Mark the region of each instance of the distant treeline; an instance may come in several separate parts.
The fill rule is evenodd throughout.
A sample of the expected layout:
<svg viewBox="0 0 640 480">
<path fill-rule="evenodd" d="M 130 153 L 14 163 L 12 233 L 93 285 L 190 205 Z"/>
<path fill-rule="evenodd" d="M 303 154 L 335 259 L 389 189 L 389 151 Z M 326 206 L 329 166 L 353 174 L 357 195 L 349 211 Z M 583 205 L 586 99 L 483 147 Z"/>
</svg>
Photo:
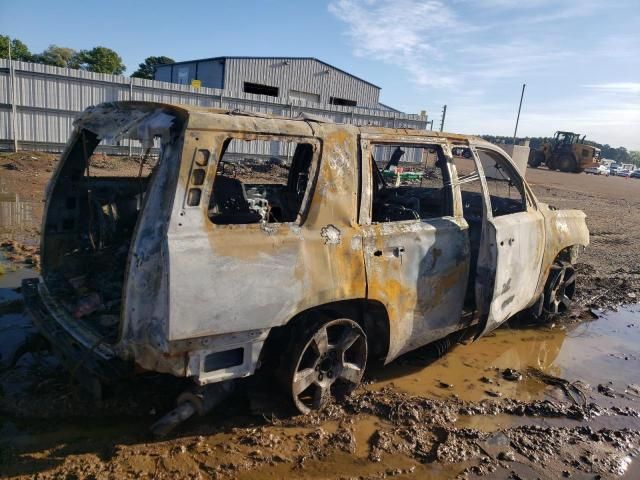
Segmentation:
<svg viewBox="0 0 640 480">
<path fill-rule="evenodd" d="M 623 147 L 613 147 L 607 144 L 601 144 L 586 138 L 585 143 L 595 147 L 601 149 L 601 158 L 610 159 L 623 163 L 633 163 L 640 166 L 640 151 L 630 151 Z M 482 138 L 496 144 L 505 144 L 509 145 L 513 143 L 513 137 L 486 135 L 481 135 Z M 552 140 L 552 137 L 529 137 L 530 148 L 535 149 L 539 149 L 544 143 Z M 517 137 L 515 142 L 521 142 L 526 139 Z"/>
<path fill-rule="evenodd" d="M 32 53 L 26 44 L 18 39 L 11 39 L 5 35 L 0 35 L 0 58 L 9 58 L 10 52 L 12 60 L 17 60 L 43 64 L 65 68 L 81 69 L 92 72 L 120 75 L 126 71 L 126 67 L 120 55 L 112 49 L 102 46 L 97 46 L 90 49 L 77 51 L 71 48 L 51 45 L 41 53 Z M 150 56 L 145 59 L 131 76 L 141 78 L 154 79 L 154 69 L 155 65 L 174 63 L 174 59 L 164 56 Z"/>
</svg>

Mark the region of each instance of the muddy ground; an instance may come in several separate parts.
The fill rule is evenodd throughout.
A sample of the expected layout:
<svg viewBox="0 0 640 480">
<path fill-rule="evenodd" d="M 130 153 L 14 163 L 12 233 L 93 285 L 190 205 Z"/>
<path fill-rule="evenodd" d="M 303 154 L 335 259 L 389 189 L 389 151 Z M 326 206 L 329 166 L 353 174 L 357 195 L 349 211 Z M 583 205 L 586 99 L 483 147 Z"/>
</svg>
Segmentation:
<svg viewBox="0 0 640 480">
<path fill-rule="evenodd" d="M 455 346 L 442 358 L 432 346 L 404 356 L 389 366 L 369 368 L 366 384 L 348 399 L 309 416 L 294 416 L 268 378 L 254 377 L 240 384 L 233 396 L 210 415 L 191 419 L 164 441 L 148 435 L 148 426 L 170 408 L 183 387 L 156 376 L 125 384 L 97 406 L 71 383 L 68 375 L 47 352 L 24 355 L 15 368 L 0 371 L 0 476 L 51 478 L 463 478 L 640 478 L 640 308 L 637 304 L 640 287 L 640 181 L 613 177 L 605 178 L 528 169 L 527 177 L 539 199 L 561 208 L 580 208 L 587 213 L 592 243 L 580 259 L 578 305 L 571 315 L 543 328 L 511 324 L 472 344 Z M 38 153 L 0 154 L 0 241 L 6 257 L 0 264 L 0 353 L 3 366 L 10 349 L 32 329 L 21 310 L 19 293 L 14 290 L 22 277 L 35 275 L 38 266 L 37 243 L 44 187 L 55 165 L 56 156 Z M 136 172 L 135 161 L 96 158 L 97 174 Z"/>
</svg>

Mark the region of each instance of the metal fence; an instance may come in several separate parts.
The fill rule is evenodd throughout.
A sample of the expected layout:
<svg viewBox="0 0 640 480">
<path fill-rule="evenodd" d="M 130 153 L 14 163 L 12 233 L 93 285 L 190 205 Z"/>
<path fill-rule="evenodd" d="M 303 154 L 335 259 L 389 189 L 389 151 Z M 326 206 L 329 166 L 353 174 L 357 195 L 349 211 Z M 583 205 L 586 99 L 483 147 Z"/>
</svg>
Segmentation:
<svg viewBox="0 0 640 480">
<path fill-rule="evenodd" d="M 401 128 L 427 129 L 427 116 L 401 113 L 364 107 L 350 107 L 311 103 L 300 100 L 286 101 L 262 95 L 255 95 L 210 88 L 195 88 L 171 83 L 75 70 L 25 62 L 0 59 L 0 149 L 30 149 L 60 151 L 64 146 L 73 129 L 73 121 L 77 114 L 89 106 L 111 101 L 133 100 L 183 104 L 229 109 L 237 109 L 293 117 L 305 112 L 324 117 L 333 122 Z M 116 148 L 121 153 L 128 153 L 129 147 L 126 143 Z"/>
</svg>

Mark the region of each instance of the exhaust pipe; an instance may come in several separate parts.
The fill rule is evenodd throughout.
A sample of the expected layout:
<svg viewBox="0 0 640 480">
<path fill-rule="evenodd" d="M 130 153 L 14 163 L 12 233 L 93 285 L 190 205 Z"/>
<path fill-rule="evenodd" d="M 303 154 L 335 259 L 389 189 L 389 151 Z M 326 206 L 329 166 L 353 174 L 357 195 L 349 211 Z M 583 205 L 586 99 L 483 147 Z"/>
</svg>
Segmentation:
<svg viewBox="0 0 640 480">
<path fill-rule="evenodd" d="M 198 415 L 202 416 L 206 414 L 228 397 L 235 389 L 235 380 L 227 380 L 222 382 L 206 385 L 202 387 L 198 387 L 191 391 L 184 392 L 178 396 L 176 408 L 168 413 L 152 425 L 150 429 L 153 435 L 160 437 L 165 437 L 179 425 L 197 413 Z"/>
</svg>

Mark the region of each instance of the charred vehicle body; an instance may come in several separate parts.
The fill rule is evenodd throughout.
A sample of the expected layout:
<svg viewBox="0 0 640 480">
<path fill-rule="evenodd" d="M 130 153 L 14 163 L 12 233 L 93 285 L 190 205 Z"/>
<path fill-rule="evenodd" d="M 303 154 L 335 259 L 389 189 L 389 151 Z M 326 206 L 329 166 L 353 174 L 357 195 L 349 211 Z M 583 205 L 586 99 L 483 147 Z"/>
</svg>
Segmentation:
<svg viewBox="0 0 640 480">
<path fill-rule="evenodd" d="M 273 366 L 296 407 L 303 412 L 317 408 L 329 397 L 344 395 L 360 383 L 368 359 L 394 360 L 398 355 L 463 330 L 478 338 L 525 309 L 543 317 L 567 310 L 575 288 L 576 253 L 590 241 L 583 212 L 554 209 L 538 201 L 506 153 L 482 139 L 438 132 L 353 126 L 306 118 L 280 118 L 241 112 L 142 102 L 117 102 L 90 108 L 78 117 L 75 130 L 48 188 L 41 240 L 42 277 L 23 282 L 25 301 L 37 327 L 74 374 L 96 388 L 124 375 L 148 371 L 193 378 L 198 385 L 218 384 L 254 374 L 262 365 Z M 129 138 L 141 142 L 144 152 L 138 172 L 129 177 L 96 176 L 90 166 L 98 146 Z M 406 180 L 385 179 L 380 170 L 392 156 L 401 157 L 399 171 L 420 171 Z M 469 148 L 471 159 L 453 159 L 453 147 Z M 143 175 L 143 162 L 152 167 L 150 175 Z"/>
</svg>

